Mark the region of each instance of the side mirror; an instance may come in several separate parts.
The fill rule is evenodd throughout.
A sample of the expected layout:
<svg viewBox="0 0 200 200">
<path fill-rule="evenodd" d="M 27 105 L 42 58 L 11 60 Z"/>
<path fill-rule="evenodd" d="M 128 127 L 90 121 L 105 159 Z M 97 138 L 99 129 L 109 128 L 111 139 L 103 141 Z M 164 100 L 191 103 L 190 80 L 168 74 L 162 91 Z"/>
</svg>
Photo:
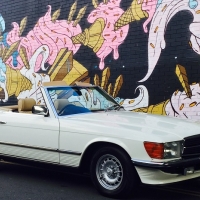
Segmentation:
<svg viewBox="0 0 200 200">
<path fill-rule="evenodd" d="M 49 111 L 47 107 L 42 105 L 36 105 L 32 107 L 32 113 L 35 114 L 40 115 L 49 116 Z"/>
</svg>

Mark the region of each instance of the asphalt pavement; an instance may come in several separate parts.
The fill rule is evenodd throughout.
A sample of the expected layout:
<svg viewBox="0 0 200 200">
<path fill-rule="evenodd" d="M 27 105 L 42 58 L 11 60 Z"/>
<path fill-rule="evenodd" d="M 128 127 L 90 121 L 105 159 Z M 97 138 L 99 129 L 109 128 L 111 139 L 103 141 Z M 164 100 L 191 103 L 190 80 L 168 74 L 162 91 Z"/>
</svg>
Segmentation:
<svg viewBox="0 0 200 200">
<path fill-rule="evenodd" d="M 110 199 L 100 195 L 95 189 L 89 177 L 75 174 L 42 169 L 38 168 L 19 165 L 8 163 L 2 163 L 0 171 L 0 200 L 103 200 Z M 137 194 L 132 194 L 128 200 L 166 200 L 170 199 L 183 200 L 195 200 L 200 199 L 200 179 L 195 179 L 190 181 L 164 186 L 153 186 L 141 185 L 138 189 Z"/>
</svg>

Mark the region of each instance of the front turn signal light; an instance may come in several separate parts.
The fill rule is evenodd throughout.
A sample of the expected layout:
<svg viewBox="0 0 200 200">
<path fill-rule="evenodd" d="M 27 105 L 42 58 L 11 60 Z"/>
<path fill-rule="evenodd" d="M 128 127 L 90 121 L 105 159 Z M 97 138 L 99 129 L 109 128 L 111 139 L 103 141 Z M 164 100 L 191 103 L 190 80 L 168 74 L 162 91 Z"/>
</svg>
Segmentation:
<svg viewBox="0 0 200 200">
<path fill-rule="evenodd" d="M 144 142 L 144 146 L 148 154 L 151 158 L 159 159 L 163 159 L 164 157 L 164 144 L 162 143 L 146 142 Z"/>
</svg>

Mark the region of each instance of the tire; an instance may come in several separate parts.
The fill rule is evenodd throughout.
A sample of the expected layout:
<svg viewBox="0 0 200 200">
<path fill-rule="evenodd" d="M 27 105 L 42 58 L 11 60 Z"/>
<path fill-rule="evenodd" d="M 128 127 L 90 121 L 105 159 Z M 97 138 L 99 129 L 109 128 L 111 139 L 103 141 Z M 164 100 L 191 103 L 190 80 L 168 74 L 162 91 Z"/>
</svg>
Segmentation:
<svg viewBox="0 0 200 200">
<path fill-rule="evenodd" d="M 91 162 L 90 169 L 90 173 L 92 181 L 96 188 L 102 195 L 113 198 L 124 198 L 130 195 L 131 191 L 134 191 L 137 187 L 139 183 L 139 178 L 137 173 L 131 161 L 130 157 L 122 150 L 116 147 L 104 147 L 97 151 L 94 155 Z"/>
</svg>

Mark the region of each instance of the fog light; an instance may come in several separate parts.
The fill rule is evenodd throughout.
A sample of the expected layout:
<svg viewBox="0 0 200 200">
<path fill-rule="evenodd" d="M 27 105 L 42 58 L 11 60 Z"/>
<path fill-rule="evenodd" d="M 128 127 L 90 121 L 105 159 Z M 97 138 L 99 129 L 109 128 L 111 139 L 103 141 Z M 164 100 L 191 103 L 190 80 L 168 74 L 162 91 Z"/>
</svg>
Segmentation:
<svg viewBox="0 0 200 200">
<path fill-rule="evenodd" d="M 194 172 L 194 167 L 187 167 L 189 168 L 185 168 L 184 171 L 184 175 L 193 174 Z"/>
</svg>

